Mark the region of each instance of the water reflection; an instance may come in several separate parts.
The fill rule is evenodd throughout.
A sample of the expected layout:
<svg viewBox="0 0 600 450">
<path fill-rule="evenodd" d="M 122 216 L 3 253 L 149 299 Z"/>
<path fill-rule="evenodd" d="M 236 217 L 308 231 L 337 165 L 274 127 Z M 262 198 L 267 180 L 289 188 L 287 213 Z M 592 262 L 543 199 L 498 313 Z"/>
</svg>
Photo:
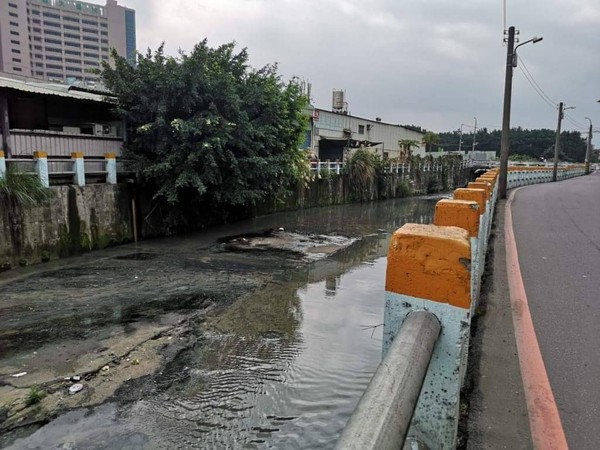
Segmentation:
<svg viewBox="0 0 600 450">
<path fill-rule="evenodd" d="M 153 242 L 150 249 L 160 256 L 150 260 L 120 259 L 117 264 L 161 264 L 167 275 L 163 278 L 153 272 L 152 283 L 140 285 L 133 305 L 123 300 L 131 291 L 125 290 L 99 308 L 93 310 L 96 315 L 75 316 L 79 320 L 135 322 L 136 317 L 149 317 L 167 308 L 170 293 L 196 289 L 195 284 L 202 283 L 196 274 L 212 269 L 225 286 L 232 281 L 224 274 L 238 271 L 243 278 L 246 265 L 271 274 L 271 279 L 261 288 L 239 298 L 221 313 L 210 318 L 199 328 L 198 345 L 181 354 L 159 374 L 145 382 L 151 386 L 137 400 L 69 413 L 50 423 L 11 448 L 84 448 L 88 449 L 129 448 L 332 448 L 380 360 L 381 328 L 363 329 L 381 324 L 383 313 L 385 258 L 391 233 L 407 221 L 430 223 L 434 203 L 420 198 L 304 211 L 257 218 L 243 226 L 244 233 L 279 226 L 300 233 L 335 233 L 362 238 L 349 248 L 307 265 L 289 260 L 241 255 L 218 255 L 222 259 L 208 261 L 196 250 L 215 240 L 208 235 Z M 219 231 L 224 235 L 234 235 L 240 224 Z M 157 310 L 143 301 L 146 296 L 161 306 Z M 122 265 L 117 279 L 128 273 Z"/>
</svg>

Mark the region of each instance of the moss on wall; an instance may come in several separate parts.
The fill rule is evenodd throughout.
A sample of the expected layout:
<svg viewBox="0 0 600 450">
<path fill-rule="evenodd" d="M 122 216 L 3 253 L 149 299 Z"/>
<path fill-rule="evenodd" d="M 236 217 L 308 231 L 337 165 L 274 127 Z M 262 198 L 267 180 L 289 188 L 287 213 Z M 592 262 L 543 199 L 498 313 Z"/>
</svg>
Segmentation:
<svg viewBox="0 0 600 450">
<path fill-rule="evenodd" d="M 0 216 L 0 246 L 0 271 L 21 265 L 28 265 L 74 255 L 89 251 L 132 241 L 132 227 L 130 223 L 130 212 L 127 206 L 131 204 L 128 186 L 99 184 L 81 187 L 73 186 L 53 187 L 53 198 L 50 204 L 24 209 L 17 214 L 5 211 Z M 9 233 L 12 228 L 18 229 L 20 233 Z"/>
</svg>

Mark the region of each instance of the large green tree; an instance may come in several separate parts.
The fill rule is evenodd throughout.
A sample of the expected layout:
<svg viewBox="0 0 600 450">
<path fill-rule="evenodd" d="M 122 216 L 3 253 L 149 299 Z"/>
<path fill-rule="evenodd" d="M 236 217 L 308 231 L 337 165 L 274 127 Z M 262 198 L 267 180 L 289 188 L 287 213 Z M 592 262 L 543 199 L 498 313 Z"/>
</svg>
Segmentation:
<svg viewBox="0 0 600 450">
<path fill-rule="evenodd" d="M 155 51 L 139 54 L 135 66 L 113 52 L 114 66 L 104 64 L 102 74 L 106 87 L 117 97 L 116 111 L 126 122 L 128 131 L 125 155 L 141 183 L 153 193 L 154 202 L 166 209 L 173 224 L 179 226 L 195 218 L 194 211 L 200 208 L 216 210 L 250 205 L 265 197 L 286 189 L 290 182 L 302 172 L 305 156 L 298 146 L 306 130 L 306 118 L 302 111 L 307 102 L 297 82 L 284 83 L 278 74 L 276 65 L 269 65 L 257 70 L 250 68 L 246 49 L 236 52 L 234 42 L 212 49 L 205 40 L 195 46 L 190 54 L 180 53 L 178 57 L 165 56 L 163 45 Z"/>
</svg>

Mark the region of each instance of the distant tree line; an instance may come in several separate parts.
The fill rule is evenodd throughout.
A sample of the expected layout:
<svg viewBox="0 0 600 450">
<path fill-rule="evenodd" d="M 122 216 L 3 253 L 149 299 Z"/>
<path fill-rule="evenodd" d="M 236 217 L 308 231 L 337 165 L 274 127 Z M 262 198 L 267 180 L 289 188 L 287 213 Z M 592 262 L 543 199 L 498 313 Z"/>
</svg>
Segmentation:
<svg viewBox="0 0 600 450">
<path fill-rule="evenodd" d="M 519 155 L 518 159 L 533 159 L 538 160 L 542 158 L 552 159 L 554 155 L 554 149 L 556 134 L 555 130 L 545 129 L 524 129 L 520 127 L 511 129 L 510 136 L 510 155 Z M 586 150 L 586 139 L 577 131 L 562 131 L 560 145 L 560 160 L 574 162 L 584 162 Z M 489 131 L 485 128 L 477 130 L 475 151 L 495 151 L 499 157 L 501 144 L 501 130 L 495 130 Z M 460 130 L 455 131 L 439 133 L 439 147 L 447 151 L 459 150 Z M 473 140 L 473 133 L 462 133 L 462 150 L 471 151 Z"/>
</svg>

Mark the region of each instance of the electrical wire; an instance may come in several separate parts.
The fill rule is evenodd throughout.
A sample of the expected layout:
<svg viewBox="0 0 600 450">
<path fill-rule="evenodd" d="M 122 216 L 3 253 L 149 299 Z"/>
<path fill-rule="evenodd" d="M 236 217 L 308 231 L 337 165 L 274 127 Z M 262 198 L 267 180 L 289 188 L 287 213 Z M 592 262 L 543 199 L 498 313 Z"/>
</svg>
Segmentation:
<svg viewBox="0 0 600 450">
<path fill-rule="evenodd" d="M 536 85 L 533 80 L 527 72 L 523 70 L 521 70 L 526 79 L 531 86 L 544 102 L 553 109 L 556 109 L 556 104 L 547 99 L 544 94 L 540 91 Z"/>
<path fill-rule="evenodd" d="M 518 60 L 521 64 L 522 70 L 528 74 L 532 81 L 540 92 L 552 105 L 556 105 L 558 103 L 555 101 L 546 94 L 540 85 L 536 82 L 534 78 L 528 69 L 524 61 L 521 57 L 517 55 Z"/>
<path fill-rule="evenodd" d="M 578 131 L 587 131 L 587 126 L 584 124 L 577 121 L 570 116 L 566 113 L 564 113 L 564 118 L 578 129 Z"/>
</svg>

